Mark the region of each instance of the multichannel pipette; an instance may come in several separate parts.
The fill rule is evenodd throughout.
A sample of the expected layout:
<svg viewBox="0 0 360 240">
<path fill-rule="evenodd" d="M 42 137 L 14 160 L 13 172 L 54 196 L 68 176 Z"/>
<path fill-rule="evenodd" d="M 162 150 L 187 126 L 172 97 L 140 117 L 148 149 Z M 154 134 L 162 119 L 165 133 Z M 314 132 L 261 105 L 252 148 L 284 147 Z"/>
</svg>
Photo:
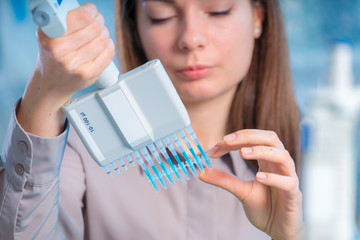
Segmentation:
<svg viewBox="0 0 360 240">
<path fill-rule="evenodd" d="M 154 189 L 158 191 L 157 182 L 165 189 L 167 189 L 165 178 L 170 184 L 174 185 L 173 176 L 181 183 L 181 174 L 189 181 L 188 169 L 196 177 L 196 167 L 200 172 L 206 167 L 212 167 L 209 159 L 204 152 L 191 126 L 187 112 L 168 76 L 159 60 L 152 60 L 124 74 L 119 74 L 114 62 L 110 64 L 99 78 L 95 84 L 100 89 L 74 99 L 64 106 L 63 110 L 93 159 L 103 168 L 109 177 L 113 177 L 113 171 L 120 175 L 120 166 L 124 171 L 128 170 L 124 159 L 134 168 L 134 159 L 140 165 Z M 66 34 L 66 16 L 67 12 L 79 6 L 76 0 L 30 0 L 30 8 L 34 20 L 49 37 L 56 38 Z M 198 148 L 200 155 L 196 155 L 192 143 Z M 193 157 L 189 157 L 183 146 L 187 147 Z M 180 160 L 179 152 L 185 161 Z M 154 174 L 150 173 L 147 166 L 152 170 Z M 161 170 L 156 169 L 158 164 Z M 175 165 L 172 160 L 176 161 Z"/>
</svg>

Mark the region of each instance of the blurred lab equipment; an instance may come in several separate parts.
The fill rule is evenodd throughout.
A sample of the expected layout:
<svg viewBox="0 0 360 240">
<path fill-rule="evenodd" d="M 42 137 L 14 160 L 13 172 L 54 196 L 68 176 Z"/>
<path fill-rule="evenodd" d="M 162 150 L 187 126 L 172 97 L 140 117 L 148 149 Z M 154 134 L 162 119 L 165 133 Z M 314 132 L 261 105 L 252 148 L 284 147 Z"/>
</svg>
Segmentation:
<svg viewBox="0 0 360 240">
<path fill-rule="evenodd" d="M 355 240 L 355 220 L 356 206 L 355 202 L 356 180 L 356 131 L 359 121 L 360 99 L 360 87 L 354 85 L 352 46 L 348 42 L 342 41 L 335 44 L 333 48 L 328 86 L 317 90 L 310 100 L 308 110 L 305 115 L 304 123 L 309 130 L 307 149 L 304 155 L 302 172 L 304 200 L 304 212 L 306 231 L 306 240 Z"/>
</svg>

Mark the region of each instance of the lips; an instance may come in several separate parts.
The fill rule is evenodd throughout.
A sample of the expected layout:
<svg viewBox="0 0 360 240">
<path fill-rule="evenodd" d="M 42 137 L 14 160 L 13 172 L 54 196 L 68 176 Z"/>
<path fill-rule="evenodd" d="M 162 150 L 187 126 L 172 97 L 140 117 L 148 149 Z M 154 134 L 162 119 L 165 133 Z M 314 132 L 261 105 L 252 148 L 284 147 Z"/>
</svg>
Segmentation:
<svg viewBox="0 0 360 240">
<path fill-rule="evenodd" d="M 195 65 L 193 66 L 188 66 L 180 70 L 179 73 L 184 77 L 191 80 L 195 80 L 203 78 L 209 75 L 211 72 L 213 68 L 208 66 Z"/>
</svg>

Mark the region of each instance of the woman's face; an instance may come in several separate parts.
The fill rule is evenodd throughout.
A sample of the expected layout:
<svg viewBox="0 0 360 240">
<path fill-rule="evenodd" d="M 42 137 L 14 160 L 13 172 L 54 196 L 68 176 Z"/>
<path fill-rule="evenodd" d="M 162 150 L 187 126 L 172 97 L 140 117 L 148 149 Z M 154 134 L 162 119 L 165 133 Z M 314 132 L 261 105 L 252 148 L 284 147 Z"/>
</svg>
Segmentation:
<svg viewBox="0 0 360 240">
<path fill-rule="evenodd" d="M 258 5 L 252 5 L 249 0 L 137 0 L 137 18 L 139 35 L 145 52 L 148 59 L 160 59 L 183 101 L 188 103 L 199 101 L 209 100 L 226 94 L 233 93 L 240 81 L 245 77 L 251 62 L 255 38 L 259 35 L 254 29 L 261 28 L 262 16 L 262 8 Z"/>
</svg>

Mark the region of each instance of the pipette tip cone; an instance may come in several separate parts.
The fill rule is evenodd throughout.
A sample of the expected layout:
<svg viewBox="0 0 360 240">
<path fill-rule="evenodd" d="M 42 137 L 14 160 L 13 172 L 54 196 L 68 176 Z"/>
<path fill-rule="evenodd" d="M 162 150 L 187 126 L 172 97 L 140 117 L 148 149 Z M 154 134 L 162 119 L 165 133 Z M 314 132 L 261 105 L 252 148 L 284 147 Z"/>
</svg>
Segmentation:
<svg viewBox="0 0 360 240">
<path fill-rule="evenodd" d="M 164 173 L 165 175 L 166 173 L 167 178 L 172 185 L 174 185 L 173 179 L 171 177 L 168 171 L 163 163 L 160 164 L 160 165 Z"/>
<path fill-rule="evenodd" d="M 181 183 L 181 179 L 179 174 L 175 167 L 169 158 L 167 159 L 166 160 L 170 166 L 177 179 L 179 182 L 180 183 Z"/>
<path fill-rule="evenodd" d="M 120 172 L 116 164 L 114 163 L 116 162 L 111 162 L 111 165 L 117 174 L 120 174 Z"/>
<path fill-rule="evenodd" d="M 119 162 L 121 167 L 122 167 L 124 171 L 127 171 L 128 169 L 125 163 L 122 159 L 118 159 L 118 163 Z"/>
<path fill-rule="evenodd" d="M 194 177 L 198 177 L 196 175 L 196 173 L 195 169 L 193 165 L 188 157 L 184 151 L 182 154 L 184 157 L 190 169 L 190 170 Z"/>
<path fill-rule="evenodd" d="M 159 173 L 155 166 L 156 165 L 152 166 L 152 168 L 158 179 L 161 184 L 165 190 L 167 189 L 166 185 Z"/>
<path fill-rule="evenodd" d="M 193 149 L 194 148 L 191 148 L 189 149 L 192 154 L 197 165 L 200 171 L 203 170 L 203 167 L 201 163 L 195 153 Z"/>
<path fill-rule="evenodd" d="M 175 157 L 175 158 L 178 163 L 178 164 L 181 168 L 181 169 L 185 176 L 187 180 L 191 179 L 189 177 L 189 175 L 184 165 L 181 161 L 178 155 L 177 154 L 173 156 Z"/>
<path fill-rule="evenodd" d="M 202 145 L 197 145 L 198 148 L 201 154 L 205 161 L 205 163 L 208 167 L 212 168 L 212 166 L 208 156 L 206 155 L 201 146 Z"/>
<path fill-rule="evenodd" d="M 113 177 L 113 176 L 110 170 L 107 166 L 103 166 L 103 168 L 108 176 L 111 178 Z"/>
<path fill-rule="evenodd" d="M 148 179 L 151 183 L 154 188 L 157 192 L 159 191 L 157 187 L 155 182 L 151 176 L 148 170 L 146 169 L 144 169 L 145 174 L 146 174 Z"/>
</svg>

